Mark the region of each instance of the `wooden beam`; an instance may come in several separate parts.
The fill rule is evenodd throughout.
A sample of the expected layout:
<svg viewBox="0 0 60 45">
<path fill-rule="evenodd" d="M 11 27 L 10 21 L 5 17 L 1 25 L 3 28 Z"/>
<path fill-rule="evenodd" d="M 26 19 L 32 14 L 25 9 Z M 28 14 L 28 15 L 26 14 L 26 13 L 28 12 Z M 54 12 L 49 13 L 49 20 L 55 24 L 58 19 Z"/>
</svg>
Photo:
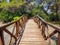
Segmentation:
<svg viewBox="0 0 60 45">
<path fill-rule="evenodd" d="M 60 27 L 58 27 L 52 24 L 45 21 L 44 19 L 37 15 L 38 18 L 43 22 L 49 26 L 53 28 L 59 32 L 60 32 Z"/>
<path fill-rule="evenodd" d="M 6 33 L 11 34 L 9 35 L 15 38 L 16 41 L 17 39 L 18 38 L 5 28 L 3 29 Z"/>
<path fill-rule="evenodd" d="M 45 30 L 45 25 L 42 25 L 42 34 L 44 39 L 46 39 Z"/>
<path fill-rule="evenodd" d="M 5 45 L 4 42 L 4 38 L 3 31 L 0 31 L 0 45 Z"/>
<path fill-rule="evenodd" d="M 58 33 L 57 45 L 60 45 L 60 33 Z"/>
<path fill-rule="evenodd" d="M 12 39 L 12 35 L 10 39 L 9 45 L 11 45 Z M 14 25 L 13 29 L 12 34 L 14 34 L 15 26 L 17 25 Z"/>
<path fill-rule="evenodd" d="M 19 22 L 16 22 L 16 37 L 18 37 L 19 33 Z"/>
<path fill-rule="evenodd" d="M 0 29 L 6 28 L 7 27 L 19 21 L 23 16 L 21 16 L 21 18 L 15 21 L 10 22 L 1 26 L 0 25 Z"/>
<path fill-rule="evenodd" d="M 58 32 L 59 31 L 54 30 L 53 32 L 46 37 L 46 39 L 50 38 L 52 36 Z"/>
</svg>

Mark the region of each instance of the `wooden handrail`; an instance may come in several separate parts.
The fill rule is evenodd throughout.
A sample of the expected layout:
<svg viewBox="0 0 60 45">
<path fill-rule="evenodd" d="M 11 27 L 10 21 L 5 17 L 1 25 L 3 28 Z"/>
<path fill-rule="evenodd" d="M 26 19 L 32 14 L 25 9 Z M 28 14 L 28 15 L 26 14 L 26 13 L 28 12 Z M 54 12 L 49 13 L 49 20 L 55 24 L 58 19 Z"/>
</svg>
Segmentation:
<svg viewBox="0 0 60 45">
<path fill-rule="evenodd" d="M 55 29 L 59 32 L 60 32 L 60 27 L 57 27 L 54 25 L 45 21 L 44 19 L 37 15 L 37 16 L 41 21 L 50 26 Z"/>
<path fill-rule="evenodd" d="M 1 45 L 5 45 L 4 38 L 4 36 L 3 31 L 4 31 L 12 37 L 10 38 L 14 37 L 15 41 L 15 42 L 19 39 L 16 37 L 19 37 L 19 31 L 23 31 L 19 28 L 23 28 L 28 18 L 26 17 L 28 16 L 22 16 L 19 20 L 11 22 L 8 23 L 2 26 L 0 26 L 0 39 Z M 39 16 L 36 16 L 33 18 L 35 22 L 39 25 L 39 28 L 42 27 L 41 31 L 42 29 L 42 34 L 44 38 L 44 39 L 48 39 L 49 38 L 55 34 L 58 33 L 58 37 L 57 44 L 58 45 L 60 44 L 60 28 L 53 25 L 47 22 Z M 5 29 L 9 26 L 13 24 L 15 24 L 16 30 L 16 31 L 15 35 L 9 31 L 7 30 L 9 29 Z M 48 26 L 52 27 L 54 30 L 52 33 L 46 36 L 45 32 L 45 28 L 47 28 L 47 31 L 49 27 Z M 10 45 L 10 43 L 8 44 Z M 34 19 L 35 18 L 37 19 Z M 41 23 L 41 24 L 40 25 L 40 23 Z M 14 29 L 13 30 L 14 32 Z M 10 41 L 11 43 L 11 40 Z"/>
<path fill-rule="evenodd" d="M 57 45 L 60 45 L 60 27 L 56 27 L 56 26 L 50 23 L 45 21 L 44 19 L 37 15 L 38 16 L 33 17 L 34 21 L 40 26 L 38 27 L 42 27 L 41 31 L 42 29 L 42 34 L 45 40 L 46 39 L 47 40 L 48 39 L 54 35 L 54 34 L 58 33 L 57 43 L 56 41 Z M 46 36 L 45 32 L 46 28 L 45 30 L 46 27 L 48 32 L 49 28 L 48 30 L 49 27 L 48 26 L 52 27 L 54 30 L 54 31 Z M 41 23 L 41 24 L 40 25 L 40 23 Z"/>
<path fill-rule="evenodd" d="M 26 17 L 28 16 L 21 16 L 21 18 L 15 21 L 10 22 L 1 26 L 0 27 L 0 38 L 1 36 L 0 40 L 1 44 L 0 42 L 1 45 L 5 45 L 4 36 L 4 34 L 3 33 L 5 32 L 10 35 L 12 39 L 12 36 L 15 40 L 15 43 L 18 39 L 19 35 L 20 32 L 18 31 L 22 31 L 22 29 L 26 22 L 28 18 Z M 13 31 L 12 33 L 6 28 L 8 27 L 13 24 L 14 24 L 15 26 L 13 27 L 16 27 L 15 30 L 13 29 L 14 32 L 16 30 L 15 36 Z M 11 39 L 9 44 L 10 45 L 11 41 Z M 20 20 L 22 20 L 22 24 L 21 21 Z M 21 29 L 20 30 L 20 28 L 21 28 Z M 3 32 L 3 31 L 4 31 L 4 32 Z"/>
<path fill-rule="evenodd" d="M 1 26 L 0 25 L 0 29 L 1 29 L 10 25 L 15 23 L 19 21 L 23 16 L 21 16 L 21 18 L 15 21 L 10 22 L 5 24 Z"/>
</svg>

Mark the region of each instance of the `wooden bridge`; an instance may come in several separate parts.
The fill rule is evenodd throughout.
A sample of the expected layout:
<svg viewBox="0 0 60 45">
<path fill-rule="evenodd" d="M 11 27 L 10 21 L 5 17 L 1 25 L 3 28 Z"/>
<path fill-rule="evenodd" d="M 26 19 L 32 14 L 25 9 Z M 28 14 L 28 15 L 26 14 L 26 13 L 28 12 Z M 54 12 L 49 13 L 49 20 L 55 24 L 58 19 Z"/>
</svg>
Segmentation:
<svg viewBox="0 0 60 45">
<path fill-rule="evenodd" d="M 19 20 L 7 23 L 7 24 L 0 26 L 0 45 L 60 45 L 60 28 L 53 25 L 45 21 L 40 17 L 39 16 L 35 16 L 29 19 L 27 16 L 22 16 Z"/>
</svg>

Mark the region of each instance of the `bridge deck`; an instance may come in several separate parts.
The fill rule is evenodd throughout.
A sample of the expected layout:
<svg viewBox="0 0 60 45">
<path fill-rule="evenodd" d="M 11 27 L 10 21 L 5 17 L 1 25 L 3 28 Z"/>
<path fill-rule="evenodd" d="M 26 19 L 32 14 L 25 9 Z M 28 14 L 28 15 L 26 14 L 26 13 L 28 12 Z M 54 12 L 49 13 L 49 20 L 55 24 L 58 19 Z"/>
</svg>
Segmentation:
<svg viewBox="0 0 60 45">
<path fill-rule="evenodd" d="M 41 34 L 41 31 L 38 27 L 37 23 L 34 22 L 33 19 L 32 19 L 28 20 L 28 22 L 26 24 L 25 28 L 24 33 L 21 40 L 20 45 L 48 45 L 47 41 L 44 40 Z"/>
</svg>

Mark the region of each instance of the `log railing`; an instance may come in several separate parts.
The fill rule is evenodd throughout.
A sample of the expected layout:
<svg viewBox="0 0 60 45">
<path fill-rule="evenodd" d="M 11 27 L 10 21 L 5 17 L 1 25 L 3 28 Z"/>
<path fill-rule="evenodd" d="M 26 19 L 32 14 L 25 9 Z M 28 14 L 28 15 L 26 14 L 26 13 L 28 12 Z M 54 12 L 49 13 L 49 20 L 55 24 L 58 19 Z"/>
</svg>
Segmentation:
<svg viewBox="0 0 60 45">
<path fill-rule="evenodd" d="M 50 39 L 52 38 L 50 37 L 52 37 L 56 34 L 57 35 L 56 41 L 56 45 L 60 45 L 60 28 L 52 24 L 45 21 L 44 22 L 44 18 L 43 20 L 40 16 L 37 16 L 33 17 L 34 21 L 38 24 L 38 26 L 42 32 L 43 37 L 45 40 Z M 54 44 L 50 44 L 48 45 L 52 45 Z M 59 33 L 57 34 L 55 33 Z M 50 31 L 49 32 L 49 30 L 50 30 Z M 52 32 L 51 33 L 51 31 L 52 31 Z M 47 34 L 46 35 L 46 33 L 47 33 Z M 55 38 L 53 38 L 53 39 L 54 39 Z M 50 43 L 51 43 L 51 42 L 50 41 Z"/>
<path fill-rule="evenodd" d="M 21 31 L 24 31 L 22 30 L 24 28 L 24 26 L 27 20 L 27 16 L 22 16 L 19 20 L 16 21 L 10 22 L 4 25 L 0 26 L 0 45 L 12 45 L 15 44 L 16 45 L 16 43 L 18 40 L 21 37 L 22 34 L 21 34 Z M 8 38 L 10 39 L 8 40 Z M 8 35 L 5 35 L 8 34 Z M 5 33 L 7 33 L 5 34 Z M 10 35 L 10 36 L 9 36 Z M 8 36 L 9 36 L 9 37 Z M 14 39 L 14 40 L 13 40 Z M 7 40 L 8 40 L 8 41 Z"/>
</svg>

